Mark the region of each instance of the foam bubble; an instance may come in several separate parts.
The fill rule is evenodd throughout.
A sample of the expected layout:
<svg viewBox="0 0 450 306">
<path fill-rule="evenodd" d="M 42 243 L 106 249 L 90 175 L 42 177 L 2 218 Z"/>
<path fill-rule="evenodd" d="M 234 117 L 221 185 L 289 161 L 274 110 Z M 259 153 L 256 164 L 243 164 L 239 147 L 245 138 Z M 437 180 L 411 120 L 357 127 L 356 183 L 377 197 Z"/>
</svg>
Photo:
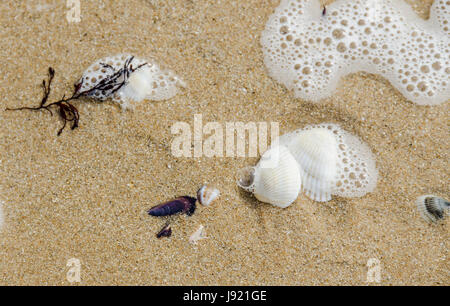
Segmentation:
<svg viewBox="0 0 450 306">
<path fill-rule="evenodd" d="M 326 14 L 322 16 L 322 9 L 318 0 L 282 0 L 280 5 L 270 17 L 262 34 L 261 41 L 265 63 L 271 76 L 278 81 L 294 91 L 296 97 L 314 101 L 330 96 L 336 88 L 340 78 L 350 73 L 364 71 L 382 75 L 409 100 L 422 105 L 431 105 L 446 102 L 450 96 L 450 0 L 436 0 L 432 6 L 429 20 L 423 20 L 416 15 L 409 5 L 402 1 L 384 0 L 343 0 L 334 2 L 326 7 Z"/>
<path fill-rule="evenodd" d="M 85 91 L 94 87 L 103 80 L 115 74 L 122 69 L 127 68 L 134 70 L 127 74 L 125 73 L 117 79 L 119 83 L 126 78 L 126 84 L 116 91 L 113 87 L 111 90 L 94 90 L 88 95 L 96 99 L 103 100 L 111 97 L 123 107 L 128 108 L 133 106 L 133 102 L 139 102 L 146 99 L 158 101 L 168 99 L 176 95 L 179 90 L 179 86 L 185 87 L 185 83 L 170 70 L 161 69 L 156 62 L 141 59 L 128 54 L 119 54 L 119 55 L 102 58 L 93 63 L 83 74 L 81 79 L 82 83 L 80 91 Z"/>
</svg>

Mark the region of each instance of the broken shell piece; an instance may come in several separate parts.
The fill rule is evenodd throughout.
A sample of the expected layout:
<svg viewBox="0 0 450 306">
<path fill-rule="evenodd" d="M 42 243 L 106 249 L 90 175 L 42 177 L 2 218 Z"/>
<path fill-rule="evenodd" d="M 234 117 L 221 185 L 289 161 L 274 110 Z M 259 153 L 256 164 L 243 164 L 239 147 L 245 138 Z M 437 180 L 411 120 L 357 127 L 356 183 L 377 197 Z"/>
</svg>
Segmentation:
<svg viewBox="0 0 450 306">
<path fill-rule="evenodd" d="M 193 244 L 197 244 L 197 241 L 208 238 L 207 236 L 206 238 L 205 227 L 202 225 L 200 225 L 196 231 L 189 237 L 189 242 Z"/>
<path fill-rule="evenodd" d="M 214 200 L 220 196 L 220 191 L 216 188 L 212 186 L 203 185 L 197 192 L 197 198 L 200 204 L 204 205 L 205 206 L 209 206 Z"/>
<path fill-rule="evenodd" d="M 170 237 L 172 233 L 172 231 L 170 225 L 167 223 L 156 235 L 157 238 L 166 237 Z"/>
<path fill-rule="evenodd" d="M 239 170 L 237 183 L 239 187 L 249 192 L 252 192 L 258 200 L 283 208 L 287 207 L 296 200 L 301 188 L 301 178 L 298 164 L 286 147 L 280 145 L 271 148 L 263 154 L 258 164 L 254 167 L 249 167 Z"/>
<path fill-rule="evenodd" d="M 197 199 L 189 196 L 183 196 L 175 199 L 155 206 L 148 210 L 148 214 L 154 216 L 166 216 L 175 214 L 180 213 L 185 213 L 189 216 L 193 214 L 196 208 L 196 204 L 195 203 Z"/>
<path fill-rule="evenodd" d="M 196 245 L 199 240 L 208 238 L 206 235 L 203 224 L 202 226 L 201 224 L 198 229 L 190 236 L 189 241 L 189 242 Z"/>
<path fill-rule="evenodd" d="M 424 220 L 431 223 L 435 223 L 441 220 L 443 220 L 447 213 L 450 209 L 450 202 L 440 197 L 432 195 L 424 195 L 417 198 L 416 203 L 418 209 L 420 213 Z"/>
</svg>

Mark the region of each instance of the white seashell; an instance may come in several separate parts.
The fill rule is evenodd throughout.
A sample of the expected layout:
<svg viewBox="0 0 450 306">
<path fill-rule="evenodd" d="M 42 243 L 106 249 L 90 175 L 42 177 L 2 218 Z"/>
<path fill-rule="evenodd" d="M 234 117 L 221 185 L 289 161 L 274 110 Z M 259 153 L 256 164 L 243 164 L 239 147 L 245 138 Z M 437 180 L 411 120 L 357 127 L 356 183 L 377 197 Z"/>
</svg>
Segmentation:
<svg viewBox="0 0 450 306">
<path fill-rule="evenodd" d="M 337 195 L 345 197 L 361 197 L 375 188 L 378 174 L 375 164 L 375 160 L 369 147 L 355 136 L 341 129 L 337 124 L 326 124 L 312 125 L 281 136 L 277 139 L 279 144 L 287 147 L 299 164 L 305 194 L 312 199 L 318 201 L 331 201 L 331 195 Z"/>
<path fill-rule="evenodd" d="M 220 192 L 217 188 L 210 186 L 204 185 L 198 190 L 197 194 L 197 198 L 200 203 L 201 204 L 205 206 L 209 206 L 216 198 L 220 196 Z"/>
<path fill-rule="evenodd" d="M 189 241 L 189 242 L 196 245 L 199 240 L 208 238 L 206 235 L 203 224 L 202 226 L 201 224 L 198 229 L 190 236 Z"/>
<path fill-rule="evenodd" d="M 416 204 L 419 211 L 424 220 L 431 223 L 435 223 L 443 219 L 446 215 L 450 209 L 450 202 L 440 197 L 432 195 L 424 195 L 416 198 Z"/>
<path fill-rule="evenodd" d="M 125 108 L 132 106 L 132 102 L 139 102 L 146 99 L 155 100 L 162 100 L 169 99 L 178 93 L 178 86 L 185 87 L 186 84 L 182 81 L 171 71 L 162 69 L 154 62 L 141 59 L 129 54 L 118 54 L 120 55 L 106 57 L 98 60 L 85 70 L 79 82 L 81 86 L 78 92 L 87 92 L 87 95 L 97 99 L 103 100 L 111 97 L 115 101 L 119 103 Z M 115 80 L 112 84 L 114 86 L 108 86 L 109 89 L 93 90 L 99 83 L 111 77 Z"/>
<path fill-rule="evenodd" d="M 299 167 L 293 156 L 285 146 L 274 146 L 264 153 L 256 166 L 242 169 L 238 172 L 238 186 L 245 190 L 253 193 L 258 200 L 280 207 L 285 208 L 295 201 L 301 189 L 301 179 Z"/>
<path fill-rule="evenodd" d="M 331 195 L 334 190 L 337 173 L 337 143 L 335 135 L 328 129 L 317 128 L 319 129 L 303 130 L 297 133 L 284 135 L 280 138 L 280 144 L 285 145 L 300 165 L 300 169 L 302 181 L 302 186 L 307 196 L 316 201 L 327 201 L 331 200 Z"/>
<path fill-rule="evenodd" d="M 282 207 L 287 207 L 297 198 L 301 185 L 307 196 L 316 201 L 330 201 L 333 194 L 345 197 L 361 197 L 375 188 L 378 174 L 375 164 L 375 159 L 369 147 L 355 136 L 341 129 L 337 124 L 321 124 L 319 125 L 312 125 L 281 136 L 274 143 L 269 150 L 264 153 L 256 167 L 241 169 L 238 175 L 238 185 L 245 190 L 254 193 L 255 197 L 261 201 Z M 270 165 L 270 161 L 279 161 L 276 165 Z"/>
</svg>

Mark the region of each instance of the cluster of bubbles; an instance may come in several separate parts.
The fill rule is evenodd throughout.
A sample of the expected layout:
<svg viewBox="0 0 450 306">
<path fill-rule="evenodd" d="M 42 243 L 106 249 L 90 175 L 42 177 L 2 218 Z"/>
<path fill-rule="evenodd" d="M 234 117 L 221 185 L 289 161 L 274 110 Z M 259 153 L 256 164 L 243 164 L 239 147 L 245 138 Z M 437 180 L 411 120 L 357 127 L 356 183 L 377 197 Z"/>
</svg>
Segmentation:
<svg viewBox="0 0 450 306">
<path fill-rule="evenodd" d="M 310 125 L 287 134 L 280 137 L 280 143 L 289 146 L 288 144 L 293 141 L 296 137 L 301 137 L 307 131 L 314 131 L 321 130 L 326 131 L 335 138 L 335 142 L 327 144 L 321 144 L 322 150 L 329 152 L 334 150 L 331 145 L 336 146 L 336 169 L 335 176 L 332 180 L 329 192 L 331 194 L 346 197 L 360 197 L 373 190 L 376 186 L 378 175 L 375 163 L 375 159 L 368 145 L 361 141 L 359 138 L 344 130 L 339 125 L 328 123 L 322 124 Z M 313 166 L 316 172 L 321 166 L 326 166 L 326 162 Z M 327 201 L 332 198 L 322 199 L 313 197 L 313 199 L 320 201 Z M 304 179 L 308 176 L 304 174 L 302 175 L 303 183 L 306 187 L 307 183 Z M 311 151 L 317 154 L 321 150 L 318 148 Z M 323 190 L 325 184 L 321 183 Z M 305 165 L 299 165 L 304 168 Z M 328 166 L 330 169 L 333 165 Z"/>
<path fill-rule="evenodd" d="M 450 33 L 448 24 L 450 15 L 450 0 L 436 0 L 432 7 L 429 20 L 420 19 L 404 1 L 382 0 L 371 0 L 337 1 L 326 7 L 324 12 L 318 0 L 283 0 L 269 20 L 261 38 L 265 63 L 271 76 L 290 89 L 294 90 L 296 97 L 314 101 L 330 96 L 336 87 L 341 77 L 354 72 L 363 71 L 382 75 L 409 100 L 422 105 L 432 105 L 447 102 L 450 92 Z"/>
</svg>

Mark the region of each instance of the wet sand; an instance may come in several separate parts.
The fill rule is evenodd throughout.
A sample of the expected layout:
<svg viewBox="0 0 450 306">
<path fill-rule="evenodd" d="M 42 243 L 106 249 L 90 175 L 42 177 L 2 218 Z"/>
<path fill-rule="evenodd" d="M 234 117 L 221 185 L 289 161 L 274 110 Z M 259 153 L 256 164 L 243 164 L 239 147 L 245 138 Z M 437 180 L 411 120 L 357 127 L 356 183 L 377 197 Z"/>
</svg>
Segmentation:
<svg viewBox="0 0 450 306">
<path fill-rule="evenodd" d="M 73 84 L 90 64 L 101 57 L 125 52 L 144 57 L 151 56 L 176 72 L 189 86 L 172 99 L 160 102 L 145 101 L 133 111 L 123 111 L 112 102 L 78 101 L 74 103 L 81 115 L 80 127 L 73 131 L 65 130 L 59 138 L 55 135 L 62 123 L 44 111 L 0 112 L 0 198 L 3 202 L 5 223 L 0 233 L 0 285 L 67 285 L 67 261 L 74 257 L 81 261 L 81 285 L 101 284 L 172 285 L 366 285 L 369 258 L 377 258 L 381 264 L 381 285 L 449 285 L 449 218 L 441 225 L 429 225 L 422 220 L 413 202 L 418 195 L 432 193 L 448 198 L 449 103 L 431 107 L 416 105 L 406 100 L 383 78 L 363 73 L 347 76 L 332 97 L 317 105 L 300 100 L 267 75 L 259 42 L 260 34 L 278 1 L 143 1 L 81 1 L 81 23 L 67 23 L 65 1 L 35 0 L 22 3 L 7 0 L 0 3 L 1 108 L 37 105 L 41 98 L 41 83 L 50 65 L 57 71 L 50 100 L 70 93 Z M 169 150 L 173 136 L 169 129 L 177 120 L 193 124 L 194 114 L 203 114 L 203 121 L 279 122 L 281 134 L 313 123 L 334 122 L 363 139 L 374 152 L 379 170 L 379 182 L 374 192 L 360 199 L 335 198 L 327 203 L 313 202 L 303 195 L 286 210 L 264 204 L 238 189 L 235 183 L 235 173 L 239 168 L 255 164 L 257 158 L 174 158 Z M 203 183 L 214 183 L 220 187 L 221 197 L 209 207 L 199 206 L 193 217 L 183 215 L 170 218 L 173 233 L 170 238 L 157 239 L 155 235 L 167 220 L 147 216 L 146 209 L 178 195 L 193 195 Z M 421 18 L 427 18 L 431 1 L 409 1 Z M 187 239 L 202 223 L 209 238 L 192 245 Z"/>
</svg>

